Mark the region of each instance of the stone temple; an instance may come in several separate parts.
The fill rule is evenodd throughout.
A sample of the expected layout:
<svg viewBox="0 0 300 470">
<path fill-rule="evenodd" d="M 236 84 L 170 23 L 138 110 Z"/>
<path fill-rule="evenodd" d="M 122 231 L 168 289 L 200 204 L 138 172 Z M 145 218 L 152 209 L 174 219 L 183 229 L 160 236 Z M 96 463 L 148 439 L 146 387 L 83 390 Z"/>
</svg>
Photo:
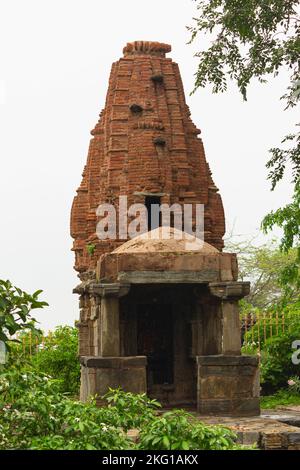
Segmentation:
<svg viewBox="0 0 300 470">
<path fill-rule="evenodd" d="M 249 283 L 239 282 L 236 255 L 222 252 L 225 227 L 223 205 L 206 160 L 199 129 L 193 124 L 186 102 L 178 65 L 165 55 L 171 51 L 170 45 L 155 42 L 138 41 L 127 44 L 123 51 L 123 57 L 112 65 L 105 106 L 94 129 L 81 183 L 73 202 L 71 217 L 71 234 L 74 240 L 75 266 L 81 282 L 73 291 L 80 295 L 79 352 L 81 367 L 81 399 L 86 400 L 91 394 L 101 396 L 111 387 L 119 387 L 136 393 L 143 392 L 161 401 L 164 406 L 194 406 L 203 414 L 251 416 L 259 414 L 259 382 L 257 357 L 241 355 L 241 339 L 238 303 L 249 291 Z M 204 240 L 190 250 L 184 240 L 163 237 L 164 226 L 160 221 L 155 229 L 157 238 L 144 233 L 135 238 L 113 237 L 99 240 L 96 227 L 100 219 L 97 209 L 100 204 L 112 204 L 119 215 L 120 196 L 127 196 L 127 205 L 142 204 L 148 209 L 149 230 L 154 227 L 151 221 L 151 207 L 165 205 L 204 204 Z M 175 235 L 172 217 L 170 233 Z"/>
</svg>

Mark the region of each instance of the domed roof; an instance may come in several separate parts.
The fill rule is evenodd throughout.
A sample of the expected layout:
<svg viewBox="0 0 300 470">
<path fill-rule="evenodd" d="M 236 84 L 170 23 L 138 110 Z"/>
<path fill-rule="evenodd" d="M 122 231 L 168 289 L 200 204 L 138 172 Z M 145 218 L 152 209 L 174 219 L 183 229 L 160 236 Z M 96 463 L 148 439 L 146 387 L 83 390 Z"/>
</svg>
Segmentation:
<svg viewBox="0 0 300 470">
<path fill-rule="evenodd" d="M 200 239 L 180 230 L 173 228 L 164 226 L 142 234 L 126 242 L 113 251 L 112 253 L 136 253 L 159 252 L 200 252 L 204 254 L 215 254 L 220 252 L 216 248 Z"/>
</svg>

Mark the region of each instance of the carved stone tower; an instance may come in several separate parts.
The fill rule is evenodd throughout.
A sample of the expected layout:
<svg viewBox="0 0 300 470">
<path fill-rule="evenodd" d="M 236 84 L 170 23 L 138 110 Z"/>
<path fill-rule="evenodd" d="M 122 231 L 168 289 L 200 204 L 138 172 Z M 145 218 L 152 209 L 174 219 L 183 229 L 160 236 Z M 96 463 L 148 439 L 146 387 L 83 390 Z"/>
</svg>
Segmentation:
<svg viewBox="0 0 300 470">
<path fill-rule="evenodd" d="M 81 398 L 85 400 L 91 394 L 103 394 L 110 387 L 120 386 L 129 391 L 144 392 L 159 399 L 166 405 L 195 404 L 200 412 L 207 413 L 251 415 L 259 412 L 257 357 L 241 356 L 238 300 L 249 293 L 249 283 L 238 282 L 236 256 L 222 252 L 225 227 L 223 206 L 206 160 L 199 129 L 193 124 L 185 98 L 178 65 L 165 56 L 172 47 L 156 42 L 137 41 L 129 44 L 123 49 L 124 56 L 112 66 L 105 106 L 92 133 L 88 157 L 81 184 L 74 199 L 71 217 L 71 234 L 74 239 L 75 267 L 82 283 L 73 291 L 80 294 L 79 351 L 82 368 Z M 119 196 L 127 196 L 128 205 L 142 204 L 150 211 L 152 205 L 204 204 L 204 244 L 190 252 L 185 244 L 173 239 L 151 240 L 142 235 L 132 240 L 116 238 L 100 239 L 97 235 L 97 209 L 100 204 L 112 204 L 119 216 Z M 192 228 L 197 222 L 193 216 Z"/>
</svg>

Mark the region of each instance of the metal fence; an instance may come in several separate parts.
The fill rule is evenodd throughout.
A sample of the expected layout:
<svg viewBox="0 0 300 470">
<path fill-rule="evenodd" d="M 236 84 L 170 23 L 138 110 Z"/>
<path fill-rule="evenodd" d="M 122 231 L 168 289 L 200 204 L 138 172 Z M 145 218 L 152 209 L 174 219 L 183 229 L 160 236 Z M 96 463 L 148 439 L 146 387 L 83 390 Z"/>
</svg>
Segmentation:
<svg viewBox="0 0 300 470">
<path fill-rule="evenodd" d="M 52 333 L 50 331 L 47 336 L 40 335 L 36 335 L 29 331 L 26 335 L 22 334 L 23 333 L 16 335 L 16 339 L 19 341 L 20 349 L 21 347 L 23 353 L 31 356 L 36 353 L 45 348 L 45 345 L 47 341 L 47 339 L 50 340 L 51 338 Z"/>
<path fill-rule="evenodd" d="M 241 314 L 241 328 L 242 342 L 244 347 L 253 346 L 260 350 L 263 343 L 269 338 L 291 332 L 296 323 L 300 324 L 300 313 L 291 312 L 283 312 L 285 311 L 277 312 L 272 311 L 270 312 L 258 312 L 245 314 Z"/>
</svg>

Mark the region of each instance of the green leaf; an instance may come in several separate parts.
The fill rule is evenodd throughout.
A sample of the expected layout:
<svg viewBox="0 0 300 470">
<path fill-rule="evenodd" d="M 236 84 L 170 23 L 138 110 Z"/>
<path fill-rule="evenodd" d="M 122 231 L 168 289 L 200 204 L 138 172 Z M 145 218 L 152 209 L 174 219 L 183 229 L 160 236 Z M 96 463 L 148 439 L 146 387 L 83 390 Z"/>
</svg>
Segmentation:
<svg viewBox="0 0 300 470">
<path fill-rule="evenodd" d="M 182 444 L 182 449 L 185 450 L 189 450 L 190 446 L 189 448 L 189 443 L 186 441 L 182 441 L 182 442 L 181 446 Z"/>
<path fill-rule="evenodd" d="M 84 432 L 85 427 L 84 423 L 80 422 L 79 423 L 79 428 L 82 433 Z"/>
<path fill-rule="evenodd" d="M 162 441 L 166 449 L 169 449 L 170 447 L 170 443 L 169 439 L 167 435 L 165 435 L 164 434 L 163 439 Z"/>
<path fill-rule="evenodd" d="M 86 449 L 89 450 L 97 450 L 97 448 L 92 445 L 88 443 L 86 446 Z"/>
</svg>

